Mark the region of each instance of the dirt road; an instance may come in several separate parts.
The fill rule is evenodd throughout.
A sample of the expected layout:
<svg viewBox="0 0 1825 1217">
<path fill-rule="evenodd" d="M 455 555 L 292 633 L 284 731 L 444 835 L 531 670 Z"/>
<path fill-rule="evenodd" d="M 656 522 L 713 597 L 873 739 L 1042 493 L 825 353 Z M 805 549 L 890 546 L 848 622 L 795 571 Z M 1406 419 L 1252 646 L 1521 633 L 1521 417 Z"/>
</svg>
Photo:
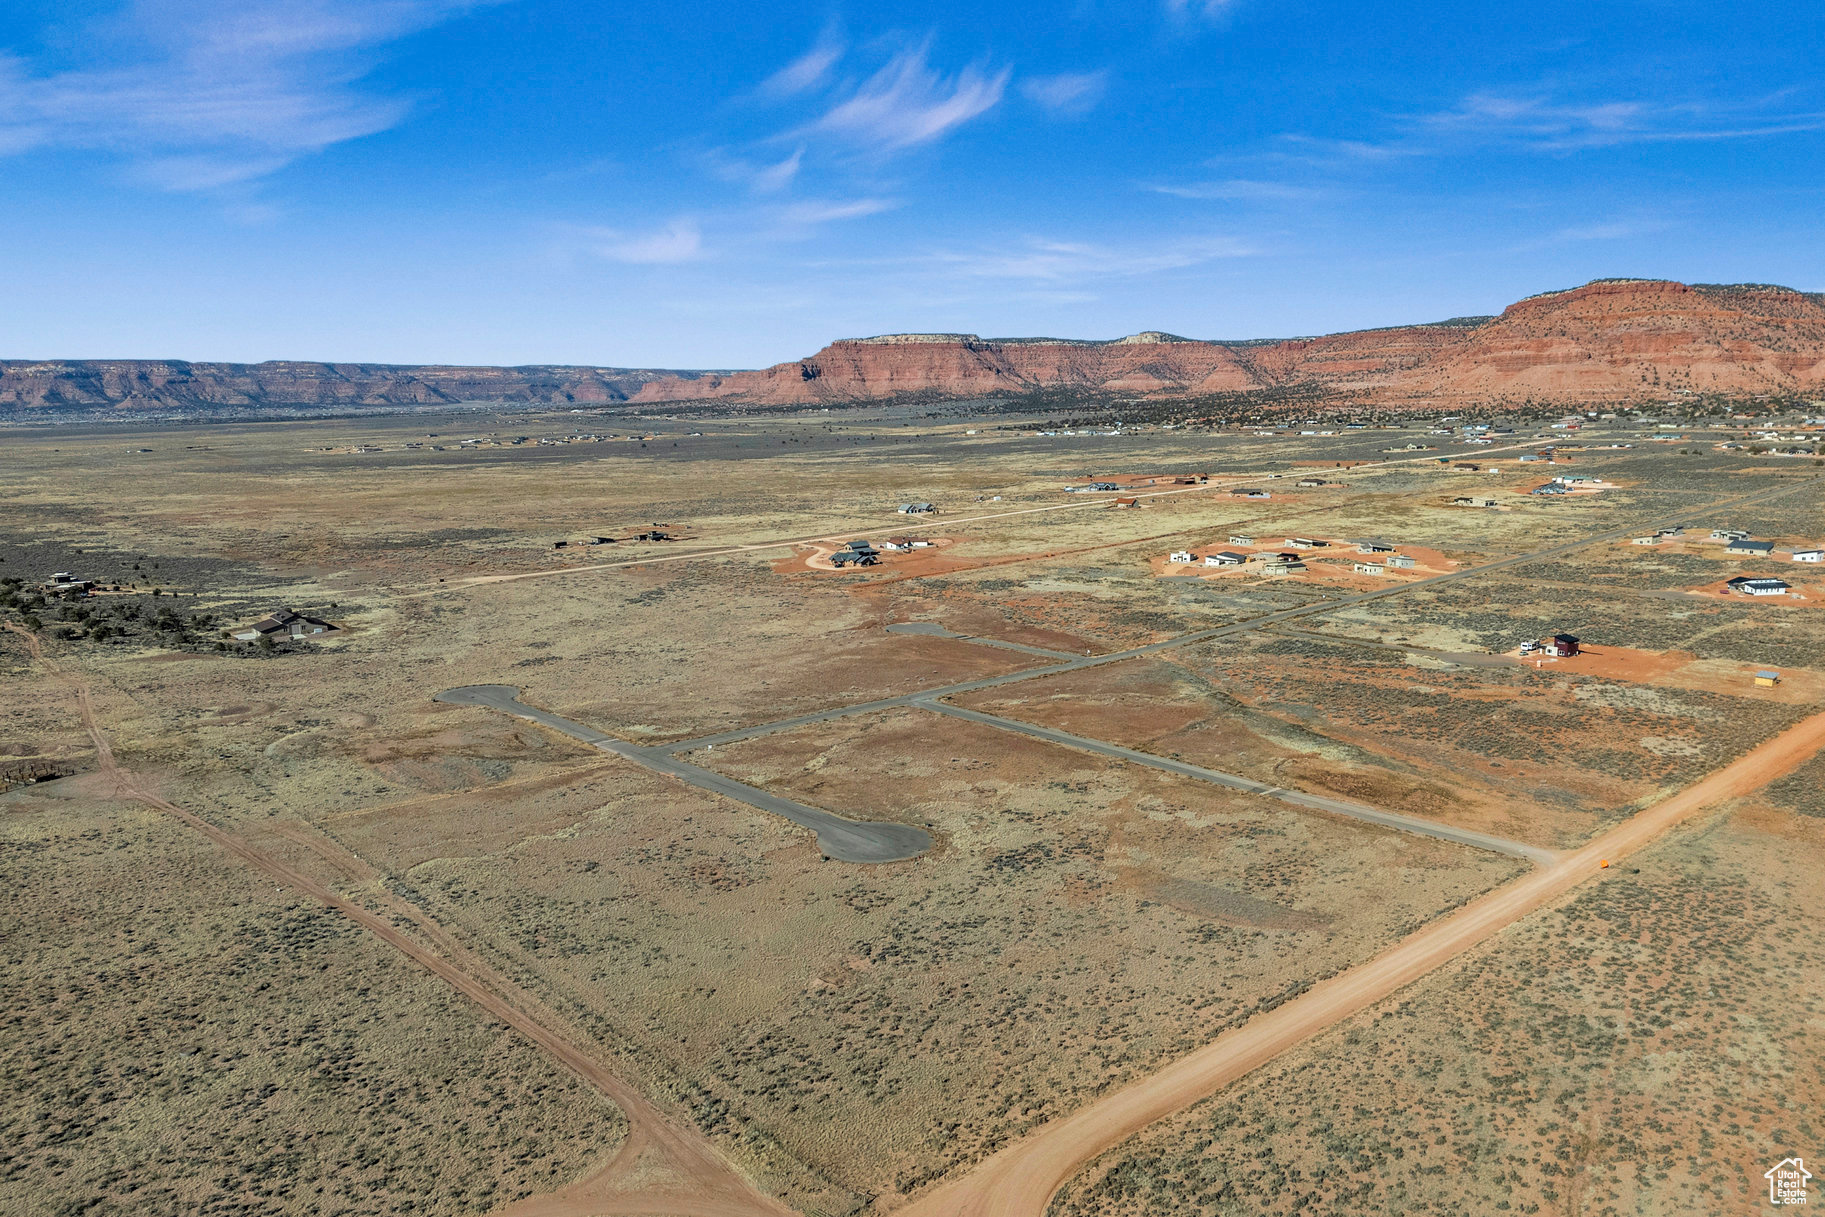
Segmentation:
<svg viewBox="0 0 1825 1217">
<path fill-rule="evenodd" d="M 109 778 L 119 795 L 158 810 L 190 828 L 274 881 L 350 919 L 443 981 L 583 1079 L 620 1108 L 630 1123 L 628 1138 L 606 1168 L 575 1188 L 545 1198 L 549 1207 L 519 1207 L 518 1217 L 621 1217 L 686 1213 L 708 1217 L 789 1217 L 791 1211 L 755 1190 L 699 1133 L 654 1107 L 638 1090 L 577 1045 L 539 1021 L 504 994 L 519 994 L 518 988 L 471 953 L 463 950 L 461 967 L 402 932 L 393 921 L 358 904 L 144 786 L 119 765 L 94 712 L 88 687 L 44 657 L 38 638 L 9 625 L 11 631 L 23 635 L 36 661 L 71 690 L 96 751 L 98 770 Z M 416 907 L 394 899 L 386 902 L 389 910 L 418 922 L 429 921 Z M 449 947 L 456 945 L 441 928 L 430 922 L 431 937 Z"/>
<path fill-rule="evenodd" d="M 1807 719 L 1691 787 L 1643 811 L 1551 865 L 1523 876 L 1408 938 L 1382 954 L 1327 981 L 1145 1078 L 1029 1135 L 981 1163 L 975 1170 L 918 1198 L 897 1211 L 903 1217 L 1041 1217 L 1055 1191 L 1087 1163 L 1155 1121 L 1199 1101 L 1325 1029 L 1400 990 L 1583 883 L 1618 873 L 1599 864 L 1624 858 L 1674 826 L 1709 807 L 1746 794 L 1791 771 L 1825 747 L 1825 713 Z"/>
</svg>

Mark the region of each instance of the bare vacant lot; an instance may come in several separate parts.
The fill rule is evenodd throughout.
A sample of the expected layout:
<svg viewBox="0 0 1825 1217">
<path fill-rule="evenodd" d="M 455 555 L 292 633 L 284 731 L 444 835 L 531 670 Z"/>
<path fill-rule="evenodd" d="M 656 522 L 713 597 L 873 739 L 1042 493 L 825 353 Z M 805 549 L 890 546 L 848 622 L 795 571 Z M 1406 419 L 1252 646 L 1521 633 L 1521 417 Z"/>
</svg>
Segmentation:
<svg viewBox="0 0 1825 1217">
<path fill-rule="evenodd" d="M 614 1152 L 625 1128 L 619 1112 L 502 1026 L 478 1018 L 466 1002 L 331 912 L 254 877 L 210 845 L 137 806 L 96 798 L 74 779 L 0 796 L 0 849 L 10 894 L 1 917 L 6 1001 L 0 1072 L 9 1100 L 0 1121 L 0 1206 L 10 1212 L 151 1214 L 473 1212 L 554 1186 Z"/>
<path fill-rule="evenodd" d="M 878 413 L 642 422 L 642 439 L 562 447 L 510 441 L 578 426 L 569 416 L 451 417 L 147 431 L 124 454 L 119 431 L 28 436 L 0 518 L 0 762 L 59 767 L 71 776 L 0 795 L 12 1016 L 0 1053 L 17 1106 L 0 1166 L 0 1204 L 47 1211 L 322 1213 L 471 1213 L 601 1175 L 625 1138 L 621 1185 L 665 1174 L 647 1155 L 657 1127 L 754 1194 L 719 1193 L 717 1212 L 881 1213 L 1522 873 L 1518 858 L 1284 799 L 1332 799 L 1503 838 L 1545 858 L 1728 761 L 1808 713 L 1823 616 L 1686 596 L 1700 557 L 1627 545 L 1629 532 L 1676 515 L 1706 529 L 1781 513 L 1706 514 L 1708 502 L 1787 488 L 1797 521 L 1817 516 L 1819 491 L 1795 476 L 1740 476 L 1728 457 L 1622 451 L 1576 459 L 1618 488 L 1560 503 L 1513 494 L 1500 512 L 1450 507 L 1469 484 L 1434 459 L 1349 470 L 1334 489 L 1290 491 L 1293 461 L 1361 459 L 1390 445 L 1386 434 L 1311 440 L 1161 433 L 1055 440 Z M 1096 1166 L 1061 1203 L 1088 1213 L 1183 1196 L 1186 1212 L 1267 1211 L 1291 1201 L 1500 1209 L 1620 1191 L 1648 1150 L 1693 1203 L 1717 1194 L 1722 1150 L 1672 1168 L 1642 1106 L 1615 1108 L 1632 1141 L 1575 1138 L 1596 1085 L 1574 1070 L 1625 1067 L 1634 1044 L 1601 1019 L 1674 983 L 1666 956 L 1632 948 L 1583 967 L 1597 926 L 1704 961 L 1668 991 L 1722 1044 L 1723 983 L 1763 952 L 1753 834 L 1808 844 L 1817 775 L 1804 769 L 1708 836 L 1718 882 L 1671 849 L 1556 915 L 1461 975 L 1462 1004 L 1386 1011 L 1393 1044 L 1345 1065 L 1299 1063 L 1297 1112 L 1240 1091 L 1220 1129 L 1205 1108 Z M 1423 555 L 1444 580 L 1376 598 L 1374 581 L 1160 579 L 1153 559 L 1235 534 L 1381 538 Z M 911 860 L 864 866 L 824 859 L 810 834 L 728 792 L 727 778 L 843 817 L 916 825 L 934 846 Z M 1491 1098 L 1558 1103 L 1563 1127 L 1522 1112 L 1500 1134 L 1530 1139 L 1499 1188 L 1483 1147 L 1390 1074 L 1408 1056 L 1492 1130 Z M 921 694 L 1238 777 L 1240 789 L 912 705 Z M 445 688 L 498 683 L 629 748 L 618 756 L 498 711 L 433 702 Z M 816 570 L 795 544 L 942 535 L 938 556 L 890 553 L 878 567 Z M 56 569 L 133 583 L 128 631 L 38 587 Z M 333 619 L 336 635 L 271 650 L 222 636 L 281 605 Z M 1499 653 L 1562 629 L 1634 658 L 1523 667 Z M 1102 473 L 1127 480 L 1207 472 L 1211 484 L 1136 486 L 1137 510 L 1062 491 Z M 336 904 L 370 911 L 457 975 L 439 980 Z M 1565 1008 L 1511 1049 L 1502 1036 L 1548 983 Z M 512 1034 L 456 989 L 467 976 L 526 1016 Z M 753 729 L 753 737 L 688 748 L 694 779 L 654 767 L 692 739 Z M 260 853 L 258 864 L 156 807 L 161 798 Z M 1584 1192 L 1545 1170 L 1569 1136 L 1590 1180 Z M 631 1121 L 603 1097 L 609 1074 L 657 1106 Z M 1741 687 L 1741 671 L 1774 664 L 1793 676 L 1772 694 Z M 1424 1133 L 1419 1183 L 1387 1164 Z M 1224 479 L 1273 485 L 1270 500 L 1232 498 Z M 906 500 L 940 503 L 932 519 L 897 515 Z M 110 477 L 105 508 L 80 488 Z"/>
<path fill-rule="evenodd" d="M 1265 1213 L 1676 1213 L 1749 1211 L 1767 1196 L 1761 1172 L 1819 1138 L 1821 1043 L 1809 1030 L 1824 1009 L 1806 968 L 1820 951 L 1818 887 L 1790 879 L 1825 862 L 1825 837 L 1810 823 L 1745 805 L 1735 815 L 1680 833 L 1558 910 L 1505 933 L 1471 958 L 1264 1069 L 1225 1095 L 1156 1127 L 1097 1163 L 1062 1194 L 1053 1211 L 1063 1214 Z"/>
</svg>

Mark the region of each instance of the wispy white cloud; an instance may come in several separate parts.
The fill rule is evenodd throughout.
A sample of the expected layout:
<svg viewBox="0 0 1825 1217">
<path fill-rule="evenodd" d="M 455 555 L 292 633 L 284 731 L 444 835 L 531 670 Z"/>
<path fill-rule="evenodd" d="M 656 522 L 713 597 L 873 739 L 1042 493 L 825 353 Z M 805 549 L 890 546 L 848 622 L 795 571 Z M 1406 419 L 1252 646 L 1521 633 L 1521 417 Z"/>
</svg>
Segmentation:
<svg viewBox="0 0 1825 1217">
<path fill-rule="evenodd" d="M 1107 71 L 1026 77 L 1020 83 L 1020 92 L 1030 100 L 1055 113 L 1074 116 L 1085 114 L 1095 107 L 1106 91 L 1108 80 Z"/>
<path fill-rule="evenodd" d="M 1021 244 L 968 251 L 940 251 L 923 260 L 948 274 L 964 277 L 1011 280 L 1056 285 L 1070 285 L 1095 280 L 1136 277 L 1195 266 L 1217 260 L 1250 256 L 1256 251 L 1248 242 L 1225 236 L 1203 236 L 1149 245 L 1117 246 L 1034 237 Z"/>
<path fill-rule="evenodd" d="M 1514 247 L 1516 252 L 1529 252 L 1563 246 L 1599 242 L 1626 241 L 1663 232 L 1675 226 L 1669 219 L 1651 216 L 1596 220 L 1564 226 Z"/>
<path fill-rule="evenodd" d="M 1664 228 L 1664 223 L 1645 223 L 1629 221 L 1611 221 L 1564 227 L 1552 235 L 1555 240 L 1566 242 L 1623 240 Z"/>
<path fill-rule="evenodd" d="M 706 255 L 701 229 L 696 219 L 677 218 L 655 231 L 634 234 L 611 228 L 584 228 L 575 231 L 576 242 L 583 248 L 599 257 L 617 262 L 641 265 L 675 264 L 700 260 Z"/>
<path fill-rule="evenodd" d="M 775 193 L 789 185 L 798 174 L 803 160 L 804 151 L 801 147 L 784 159 L 755 171 L 750 182 L 751 188 L 762 193 Z"/>
<path fill-rule="evenodd" d="M 701 155 L 701 164 L 718 178 L 744 187 L 755 194 L 764 195 L 777 194 L 792 185 L 798 177 L 805 159 L 805 148 L 801 146 L 779 160 L 777 146 L 746 152 L 732 151 L 727 148 L 714 148 Z"/>
<path fill-rule="evenodd" d="M 847 200 L 809 200 L 790 205 L 782 210 L 781 217 L 787 224 L 795 226 L 813 226 L 837 221 L 867 217 L 897 208 L 901 204 L 895 199 L 870 197 Z"/>
<path fill-rule="evenodd" d="M 1469 95 L 1453 108 L 1411 118 L 1410 125 L 1416 137 L 1446 142 L 1511 143 L 1551 152 L 1651 142 L 1725 140 L 1825 130 L 1825 113 L 1792 111 L 1764 99 L 1730 102 L 1691 101 L 1676 102 L 1611 99 L 1588 101 L 1559 101 L 1544 93 L 1524 95 L 1481 92 Z"/>
<path fill-rule="evenodd" d="M 1149 187 L 1153 192 L 1191 200 L 1266 202 L 1287 202 L 1308 200 L 1322 196 L 1323 192 L 1317 188 L 1276 181 L 1245 179 L 1174 184 L 1160 184 Z"/>
<path fill-rule="evenodd" d="M 1165 10 L 1169 17 L 1179 22 L 1202 21 L 1214 21 L 1228 15 L 1238 6 L 1239 0 L 1164 0 Z"/>
<path fill-rule="evenodd" d="M 1359 170 L 1413 158 L 1449 156 L 1498 149 L 1554 155 L 1636 144 L 1753 139 L 1825 130 L 1825 112 L 1798 110 L 1786 105 L 1787 97 L 1679 101 L 1614 98 L 1563 101 L 1544 89 L 1531 92 L 1476 92 L 1446 108 L 1430 112 L 1380 116 L 1381 135 L 1349 140 L 1290 133 L 1280 138 L 1277 158 L 1328 169 Z"/>
<path fill-rule="evenodd" d="M 99 150 L 126 158 L 142 180 L 170 190 L 208 190 L 265 176 L 303 156 L 393 127 L 406 116 L 410 102 L 359 86 L 373 67 L 373 51 L 391 41 L 439 23 L 490 0 L 289 0 L 284 4 L 251 4 L 228 0 L 134 0 L 82 39 L 89 62 L 44 71 L 16 56 L 0 57 L 0 153 L 59 147 Z"/>
<path fill-rule="evenodd" d="M 760 87 L 764 96 L 785 97 L 810 92 L 826 84 L 831 78 L 836 66 L 847 50 L 833 33 L 827 33 L 815 46 L 768 78 Z"/>
<path fill-rule="evenodd" d="M 927 48 L 923 46 L 901 52 L 813 123 L 810 130 L 841 137 L 874 151 L 891 152 L 930 142 L 993 108 L 1001 101 L 1012 70 L 1005 67 L 993 73 L 975 65 L 947 78 L 927 65 Z"/>
</svg>

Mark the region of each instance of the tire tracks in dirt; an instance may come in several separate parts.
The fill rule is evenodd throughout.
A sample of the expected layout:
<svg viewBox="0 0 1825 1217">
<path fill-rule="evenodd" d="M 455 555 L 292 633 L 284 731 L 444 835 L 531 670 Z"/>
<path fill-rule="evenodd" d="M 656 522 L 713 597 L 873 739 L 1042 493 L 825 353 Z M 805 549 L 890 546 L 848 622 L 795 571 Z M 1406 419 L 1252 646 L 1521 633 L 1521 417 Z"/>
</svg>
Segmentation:
<svg viewBox="0 0 1825 1217">
<path fill-rule="evenodd" d="M 1303 994 L 1225 1034 L 1154 1073 L 1041 1128 L 978 1164 L 973 1170 L 894 1211 L 901 1217 L 1042 1217 L 1054 1193 L 1084 1166 L 1152 1123 L 1203 1100 L 1286 1051 L 1393 994 L 1484 943 L 1509 926 L 1605 873 L 1604 863 L 1625 858 L 1702 811 L 1747 794 L 1799 767 L 1825 747 L 1825 712 L 1810 717 L 1686 789 L 1642 811 L 1547 866 L 1516 879 L 1403 940 L 1372 959 L 1312 987 Z"/>
<path fill-rule="evenodd" d="M 96 752 L 97 766 L 120 795 L 170 816 L 262 874 L 354 922 L 446 984 L 578 1076 L 621 1109 L 629 1124 L 628 1136 L 607 1165 L 567 1189 L 513 1205 L 502 1211 L 516 1217 L 653 1217 L 666 1213 L 707 1217 L 789 1217 L 790 1210 L 756 1190 L 699 1132 L 657 1108 L 635 1087 L 580 1046 L 533 1015 L 534 1000 L 456 940 L 419 909 L 379 888 L 380 902 L 449 953 L 440 955 L 404 932 L 391 919 L 349 899 L 233 834 L 158 795 L 120 766 L 94 712 L 89 687 L 43 655 L 42 644 L 34 634 L 10 625 L 5 628 L 24 637 L 35 662 L 72 692 Z M 316 851 L 345 873 L 373 870 L 353 854 L 321 849 L 300 826 L 286 825 L 279 834 Z"/>
</svg>

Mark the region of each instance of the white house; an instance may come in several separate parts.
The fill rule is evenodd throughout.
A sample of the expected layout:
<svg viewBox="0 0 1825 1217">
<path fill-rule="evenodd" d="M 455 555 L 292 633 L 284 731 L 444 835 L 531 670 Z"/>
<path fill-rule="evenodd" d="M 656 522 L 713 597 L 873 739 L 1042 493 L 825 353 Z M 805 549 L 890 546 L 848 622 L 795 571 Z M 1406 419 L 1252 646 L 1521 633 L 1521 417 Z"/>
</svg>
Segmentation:
<svg viewBox="0 0 1825 1217">
<path fill-rule="evenodd" d="M 1729 590 L 1753 596 L 1770 596 L 1787 594 L 1792 586 L 1783 580 L 1772 577 L 1753 577 L 1739 576 L 1728 581 L 1726 586 Z"/>
<path fill-rule="evenodd" d="M 1825 550 L 1815 549 L 1794 550 L 1790 559 L 1795 562 L 1818 563 L 1825 561 Z"/>
<path fill-rule="evenodd" d="M 1169 562 L 1176 564 L 1189 564 L 1196 561 L 1196 556 L 1187 551 L 1177 551 L 1169 554 Z"/>
</svg>

